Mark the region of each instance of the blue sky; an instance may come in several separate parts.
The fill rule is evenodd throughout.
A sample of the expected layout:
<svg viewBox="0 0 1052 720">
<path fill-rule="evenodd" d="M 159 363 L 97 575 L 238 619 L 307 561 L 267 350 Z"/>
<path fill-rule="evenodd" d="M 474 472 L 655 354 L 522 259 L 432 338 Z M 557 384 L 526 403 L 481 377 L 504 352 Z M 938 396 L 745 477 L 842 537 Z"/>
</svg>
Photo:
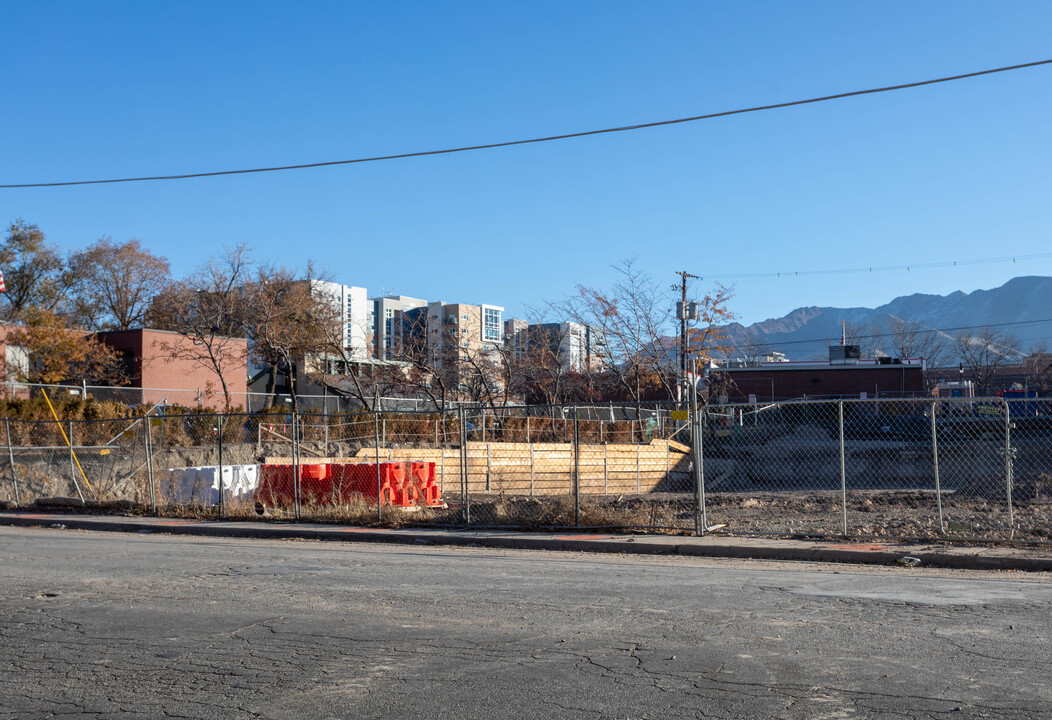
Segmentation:
<svg viewBox="0 0 1052 720">
<path fill-rule="evenodd" d="M 1051 58 L 1052 3 L 888 2 L 494 2 L 273 3 L 10 2 L 0 1 L 0 81 L 6 108 L 0 115 L 0 185 L 215 170 L 342 159 L 485 143 L 667 119 L 900 83 Z M 1052 210 L 1052 65 L 937 86 L 635 132 L 453 155 L 258 175 L 87 187 L 0 190 L 0 224 L 20 217 L 38 224 L 63 250 L 78 250 L 104 234 L 119 240 L 137 237 L 183 276 L 225 245 L 248 243 L 257 260 L 298 267 L 313 259 L 341 282 L 429 299 L 505 305 L 508 316 L 572 293 L 576 283 L 604 287 L 614 280 L 610 265 L 630 256 L 664 285 L 681 268 L 705 277 L 700 289 L 727 275 L 963 261 L 1045 253 Z M 782 315 L 800 305 L 875 306 L 902 294 L 992 288 L 1016 275 L 1052 275 L 1052 258 L 936 269 L 737 279 L 732 307 L 746 323 Z"/>
</svg>

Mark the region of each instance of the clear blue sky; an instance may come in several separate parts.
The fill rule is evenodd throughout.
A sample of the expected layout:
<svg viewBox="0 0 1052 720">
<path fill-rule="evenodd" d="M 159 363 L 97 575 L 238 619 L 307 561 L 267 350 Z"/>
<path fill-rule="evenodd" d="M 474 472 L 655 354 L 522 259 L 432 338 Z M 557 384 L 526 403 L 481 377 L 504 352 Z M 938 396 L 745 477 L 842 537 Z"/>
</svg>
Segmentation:
<svg viewBox="0 0 1052 720">
<path fill-rule="evenodd" d="M 0 1 L 0 79 L 5 107 L 0 116 L 0 183 L 39 182 L 202 171 L 331 160 L 485 143 L 681 117 L 899 83 L 1052 58 L 1052 2 L 924 2 L 332 2 L 18 2 Z M 257 259 L 296 267 L 315 259 L 340 282 L 431 299 L 505 305 L 509 315 L 571 293 L 576 283 L 605 286 L 614 278 L 609 265 L 629 256 L 664 283 L 682 268 L 706 278 L 747 273 L 932 263 L 1047 252 L 1052 208 L 1052 65 L 924 88 L 628 133 L 453 155 L 260 175 L 89 187 L 0 190 L 0 224 L 19 217 L 38 224 L 63 250 L 76 250 L 106 234 L 120 240 L 137 237 L 183 276 L 224 245 L 248 242 Z M 799 305 L 875 306 L 901 294 L 991 288 L 1016 275 L 1052 275 L 1052 259 L 942 269 L 736 280 L 733 306 L 744 323 L 780 316 Z"/>
</svg>

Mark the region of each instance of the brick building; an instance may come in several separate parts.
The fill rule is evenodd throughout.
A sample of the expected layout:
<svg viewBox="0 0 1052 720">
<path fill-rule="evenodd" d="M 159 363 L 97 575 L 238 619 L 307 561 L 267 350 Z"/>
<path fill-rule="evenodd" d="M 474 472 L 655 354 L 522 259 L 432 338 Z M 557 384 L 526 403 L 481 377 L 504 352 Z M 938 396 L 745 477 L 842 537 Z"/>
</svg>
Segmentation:
<svg viewBox="0 0 1052 720">
<path fill-rule="evenodd" d="M 132 387 L 121 395 L 131 403 L 153 404 L 163 401 L 190 407 L 201 406 L 222 409 L 225 403 L 220 376 L 205 362 L 193 358 L 200 355 L 200 346 L 196 346 L 193 340 L 174 332 L 144 329 L 98 333 L 96 338 L 122 355 L 124 372 Z M 243 338 L 220 338 L 218 348 L 224 359 L 224 376 L 233 406 L 246 406 L 248 373 L 247 362 L 247 340 Z"/>
<path fill-rule="evenodd" d="M 718 368 L 709 371 L 709 389 L 718 398 L 726 397 L 728 402 L 758 402 L 806 398 L 917 397 L 925 395 L 924 365 L 922 360 L 889 358 L 860 359 L 855 346 L 832 346 L 830 361 L 780 362 L 763 363 L 754 366 Z"/>
</svg>

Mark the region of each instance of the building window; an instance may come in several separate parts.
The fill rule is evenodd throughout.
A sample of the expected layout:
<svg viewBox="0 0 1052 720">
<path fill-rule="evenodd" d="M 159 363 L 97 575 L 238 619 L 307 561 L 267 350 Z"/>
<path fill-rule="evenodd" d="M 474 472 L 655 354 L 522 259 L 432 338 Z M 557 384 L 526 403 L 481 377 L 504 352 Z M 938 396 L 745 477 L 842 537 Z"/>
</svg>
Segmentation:
<svg viewBox="0 0 1052 720">
<path fill-rule="evenodd" d="M 501 341 L 502 336 L 501 311 L 489 308 L 483 308 L 483 340 Z"/>
</svg>

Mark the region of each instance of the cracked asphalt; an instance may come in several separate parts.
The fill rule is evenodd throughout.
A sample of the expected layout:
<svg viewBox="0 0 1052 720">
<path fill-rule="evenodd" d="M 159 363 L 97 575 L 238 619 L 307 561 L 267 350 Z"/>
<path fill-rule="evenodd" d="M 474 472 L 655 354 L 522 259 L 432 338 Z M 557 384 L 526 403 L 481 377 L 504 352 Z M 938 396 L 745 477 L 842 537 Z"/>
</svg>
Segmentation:
<svg viewBox="0 0 1052 720">
<path fill-rule="evenodd" d="M 654 718 L 1046 718 L 1052 716 L 1052 578 L 1040 573 L 982 572 L 651 556 L 210 538 L 0 527 L 0 719 L 31 718 Z"/>
</svg>

